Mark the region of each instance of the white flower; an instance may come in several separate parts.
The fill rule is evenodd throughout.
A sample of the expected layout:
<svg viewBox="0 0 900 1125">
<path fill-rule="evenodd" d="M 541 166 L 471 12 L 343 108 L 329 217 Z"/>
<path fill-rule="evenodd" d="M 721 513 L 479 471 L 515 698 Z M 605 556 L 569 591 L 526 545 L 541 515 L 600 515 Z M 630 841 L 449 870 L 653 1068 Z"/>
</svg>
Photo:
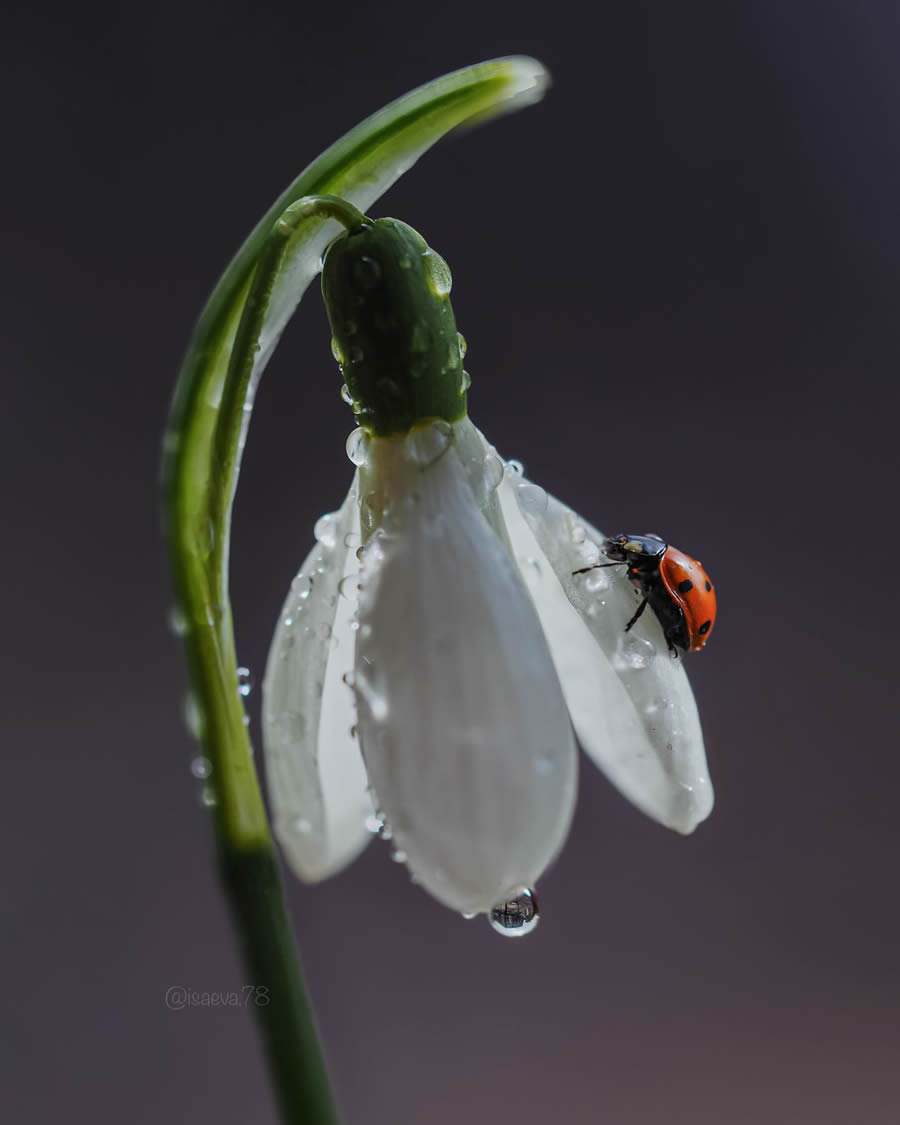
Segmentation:
<svg viewBox="0 0 900 1125">
<path fill-rule="evenodd" d="M 623 630 L 639 599 L 621 568 L 572 573 L 599 560 L 603 535 L 523 476 L 520 465 L 502 461 L 469 421 L 423 423 L 405 435 L 371 438 L 356 430 L 347 447 L 358 470 L 342 508 L 318 521 L 315 546 L 291 587 L 272 644 L 264 685 L 263 731 L 270 797 L 278 837 L 291 867 L 306 881 L 321 880 L 348 865 L 380 825 L 416 881 L 443 903 L 465 914 L 487 912 L 533 886 L 565 841 L 575 803 L 577 762 L 572 726 L 587 753 L 619 790 L 650 817 L 686 834 L 709 814 L 713 799 L 696 708 L 681 660 L 670 656 L 659 622 L 648 611 L 628 634 Z"/>
</svg>

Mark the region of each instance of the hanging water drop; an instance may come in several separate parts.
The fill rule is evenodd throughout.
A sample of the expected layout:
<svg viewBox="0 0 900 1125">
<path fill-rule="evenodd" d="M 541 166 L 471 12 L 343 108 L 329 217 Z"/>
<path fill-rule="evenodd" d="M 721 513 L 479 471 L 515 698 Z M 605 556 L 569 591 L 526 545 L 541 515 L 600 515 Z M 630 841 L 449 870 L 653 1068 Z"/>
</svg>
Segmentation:
<svg viewBox="0 0 900 1125">
<path fill-rule="evenodd" d="M 215 792 L 212 786 L 208 785 L 204 785 L 200 792 L 200 801 L 203 806 L 207 808 L 213 807 L 217 804 L 217 800 Z"/>
<path fill-rule="evenodd" d="M 499 903 L 492 908 L 488 917 L 492 928 L 497 932 L 507 937 L 522 937 L 533 931 L 539 921 L 539 913 L 537 901 L 533 891 L 523 887 L 518 893 L 506 901 Z"/>
<path fill-rule="evenodd" d="M 253 687 L 253 679 L 252 674 L 248 668 L 242 666 L 237 669 L 238 685 L 238 691 L 241 696 L 246 698 L 251 694 Z"/>
<path fill-rule="evenodd" d="M 310 578 L 302 573 L 298 573 L 292 581 L 291 590 L 294 597 L 299 600 L 306 600 L 310 595 L 312 583 Z"/>
<path fill-rule="evenodd" d="M 342 400 L 348 405 L 352 407 L 354 406 L 354 400 L 347 383 L 342 384 L 340 392 Z"/>
<path fill-rule="evenodd" d="M 199 780 L 203 780 L 209 777 L 212 771 L 212 766 L 210 760 L 203 756 L 197 756 L 190 762 L 190 769 L 193 776 Z"/>
<path fill-rule="evenodd" d="M 358 427 L 349 435 L 346 445 L 347 456 L 354 465 L 361 466 L 365 464 L 368 459 L 369 453 L 370 440 L 363 427 Z"/>
<path fill-rule="evenodd" d="M 506 467 L 510 472 L 512 474 L 521 477 L 524 475 L 524 466 L 521 461 L 514 459 L 506 462 Z"/>
<path fill-rule="evenodd" d="M 471 386 L 472 381 L 470 373 L 464 369 L 461 374 L 460 383 L 460 389 L 461 393 L 467 392 Z"/>
<path fill-rule="evenodd" d="M 462 333 L 458 332 L 457 337 L 460 359 L 465 358 L 467 351 L 467 345 L 466 340 Z"/>
<path fill-rule="evenodd" d="M 365 829 L 373 835 L 380 835 L 384 827 L 385 822 L 378 814 L 370 814 L 365 821 Z"/>
</svg>

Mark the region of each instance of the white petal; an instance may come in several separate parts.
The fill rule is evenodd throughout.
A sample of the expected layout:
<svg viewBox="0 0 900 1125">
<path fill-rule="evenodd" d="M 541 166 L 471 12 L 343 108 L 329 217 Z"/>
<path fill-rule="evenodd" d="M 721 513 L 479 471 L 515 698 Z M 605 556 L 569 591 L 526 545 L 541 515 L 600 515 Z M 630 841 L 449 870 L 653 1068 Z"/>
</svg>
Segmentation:
<svg viewBox="0 0 900 1125">
<path fill-rule="evenodd" d="M 356 609 L 359 531 L 358 505 L 355 484 L 340 511 L 322 519 L 317 526 L 318 541 L 292 584 L 271 645 L 263 688 L 263 735 L 269 796 L 275 819 L 275 831 L 291 867 L 307 882 L 319 881 L 342 869 L 359 853 L 371 837 L 364 823 L 373 810 L 364 766 L 357 741 L 350 735 L 355 719 L 353 692 L 342 677 L 353 670 L 354 633 L 351 623 Z"/>
<path fill-rule="evenodd" d="M 598 560 L 603 535 L 535 485 L 509 470 L 499 490 L 504 516 L 513 547 L 532 594 L 552 652 L 578 737 L 587 753 L 620 791 L 646 814 L 678 832 L 689 833 L 711 813 L 713 799 L 698 714 L 682 660 L 670 657 L 659 621 L 647 611 L 628 634 L 623 629 L 640 600 L 621 568 L 598 569 L 576 577 L 571 573 Z"/>
<path fill-rule="evenodd" d="M 457 426 L 458 439 L 427 465 L 407 460 L 403 439 L 377 439 L 359 480 L 362 493 L 378 498 L 378 511 L 388 510 L 368 545 L 363 559 L 355 676 L 361 743 L 378 804 L 413 874 L 439 901 L 466 914 L 486 911 L 520 887 L 533 885 L 564 841 L 575 800 L 577 757 L 568 714 L 548 648 L 533 606 L 506 549 L 483 514 L 470 486 L 465 423 Z"/>
</svg>

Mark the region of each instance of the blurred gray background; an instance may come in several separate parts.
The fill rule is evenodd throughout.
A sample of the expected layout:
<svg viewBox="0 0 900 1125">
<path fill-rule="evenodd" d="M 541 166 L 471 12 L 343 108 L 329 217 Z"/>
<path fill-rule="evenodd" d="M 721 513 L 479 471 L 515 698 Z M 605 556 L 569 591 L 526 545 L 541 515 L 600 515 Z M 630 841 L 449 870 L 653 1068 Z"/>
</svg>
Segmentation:
<svg viewBox="0 0 900 1125">
<path fill-rule="evenodd" d="M 438 146 L 373 211 L 411 221 L 452 264 L 457 321 L 468 340 L 472 417 L 531 476 L 605 530 L 654 528 L 702 559 L 718 585 L 721 618 L 708 650 L 689 664 L 705 723 L 718 809 L 692 839 L 679 839 L 640 816 L 585 761 L 577 820 L 566 850 L 541 885 L 543 920 L 532 938 L 512 943 L 433 904 L 376 843 L 345 875 L 314 889 L 288 879 L 290 904 L 347 1123 L 698 1125 L 894 1123 L 900 1116 L 895 694 L 897 610 L 896 426 L 900 255 L 900 16 L 893 2 L 772 0 L 518 4 L 257 5 L 223 3 L 7 6 L 0 57 L 4 126 L 2 318 L 4 591 L 3 1038 L 0 1110 L 8 1122 L 90 1121 L 96 1125 L 273 1122 L 274 1113 L 252 1023 L 246 1011 L 165 1008 L 166 989 L 239 990 L 244 981 L 212 867 L 211 832 L 188 766 L 194 752 L 179 715 L 186 682 L 180 651 L 164 625 L 169 599 L 157 490 L 159 440 L 176 371 L 197 312 L 232 251 L 286 182 L 325 146 L 377 107 L 439 73 L 495 55 L 527 51 L 550 66 L 556 85 L 541 106 Z M 342 448 L 353 419 L 341 401 L 324 312 L 313 290 L 262 383 L 236 508 L 232 572 L 240 658 L 259 676 L 284 590 L 309 545 L 315 517 L 339 504 L 350 474 Z"/>
</svg>

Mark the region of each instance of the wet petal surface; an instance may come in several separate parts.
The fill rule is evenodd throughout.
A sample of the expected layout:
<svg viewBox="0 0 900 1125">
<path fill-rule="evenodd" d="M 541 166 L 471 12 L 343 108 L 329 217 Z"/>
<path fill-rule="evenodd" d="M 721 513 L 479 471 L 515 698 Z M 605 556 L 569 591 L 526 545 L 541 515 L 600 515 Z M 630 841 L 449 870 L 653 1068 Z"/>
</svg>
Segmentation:
<svg viewBox="0 0 900 1125">
<path fill-rule="evenodd" d="M 377 439 L 361 476 L 361 490 L 378 517 L 363 559 L 355 676 L 361 743 L 377 801 L 413 874 L 438 900 L 464 913 L 485 912 L 536 880 L 565 840 L 575 799 L 577 756 L 566 706 L 537 615 L 503 542 L 490 525 L 472 488 L 471 426 L 466 421 L 449 434 L 438 425 L 404 439 Z M 500 480 L 488 464 L 488 495 Z"/>
<path fill-rule="evenodd" d="M 323 879 L 345 867 L 371 839 L 364 823 L 373 810 L 358 742 L 350 733 L 355 721 L 353 692 L 344 679 L 352 673 L 358 568 L 359 519 L 355 485 L 339 512 L 322 517 L 316 526 L 317 542 L 291 586 L 271 646 L 263 689 L 263 739 L 269 795 L 277 836 L 288 862 L 301 878 L 310 882 Z"/>
</svg>

